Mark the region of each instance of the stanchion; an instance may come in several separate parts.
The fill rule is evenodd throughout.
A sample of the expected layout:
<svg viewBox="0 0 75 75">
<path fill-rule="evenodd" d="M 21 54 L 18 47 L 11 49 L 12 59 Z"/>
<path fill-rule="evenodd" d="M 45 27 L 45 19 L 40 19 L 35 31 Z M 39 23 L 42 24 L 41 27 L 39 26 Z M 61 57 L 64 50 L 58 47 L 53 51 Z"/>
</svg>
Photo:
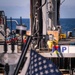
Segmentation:
<svg viewBox="0 0 75 75">
<path fill-rule="evenodd" d="M 4 48 L 4 52 L 7 53 L 7 47 L 6 38 L 6 34 L 7 22 L 7 17 L 5 15 L 5 23 L 4 27 L 5 33 L 5 37 Z"/>
</svg>

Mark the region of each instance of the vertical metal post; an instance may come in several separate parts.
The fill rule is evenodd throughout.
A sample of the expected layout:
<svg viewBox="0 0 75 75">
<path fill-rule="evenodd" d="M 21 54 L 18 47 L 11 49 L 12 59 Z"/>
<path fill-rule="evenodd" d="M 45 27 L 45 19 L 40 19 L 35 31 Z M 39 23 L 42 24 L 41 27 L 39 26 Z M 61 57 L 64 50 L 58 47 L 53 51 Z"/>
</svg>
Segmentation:
<svg viewBox="0 0 75 75">
<path fill-rule="evenodd" d="M 20 30 L 20 34 L 22 39 L 21 44 L 21 49 L 22 51 L 23 43 L 23 35 L 22 30 Z M 22 25 L 22 17 L 20 17 L 20 25 Z"/>
<path fill-rule="evenodd" d="M 14 45 L 14 41 L 12 40 L 11 44 L 11 48 L 12 52 L 13 53 L 15 49 Z M 10 17 L 11 29 L 11 36 L 12 34 L 12 17 Z M 12 38 L 14 38 L 13 36 Z"/>
<path fill-rule="evenodd" d="M 12 33 L 12 17 L 10 17 L 10 21 L 11 27 L 11 35 Z"/>
<path fill-rule="evenodd" d="M 71 58 L 69 58 L 70 62 L 69 60 L 69 66 L 70 72 L 69 70 L 70 74 L 71 75 L 72 75 L 71 64 Z"/>
<path fill-rule="evenodd" d="M 63 67 L 62 67 L 64 70 L 64 64 L 65 58 L 61 58 L 63 59 Z"/>
<path fill-rule="evenodd" d="M 7 22 L 7 17 L 5 15 L 5 23 L 4 28 L 5 34 L 5 38 L 4 49 L 5 54 L 7 51 L 7 47 L 6 38 L 6 34 Z"/>
<path fill-rule="evenodd" d="M 60 25 L 59 18 L 60 20 L 60 1 L 62 0 L 57 0 L 57 25 Z"/>
<path fill-rule="evenodd" d="M 20 17 L 20 23 L 22 26 L 22 17 Z"/>
<path fill-rule="evenodd" d="M 57 0 L 55 0 L 55 27 L 57 24 Z"/>
</svg>

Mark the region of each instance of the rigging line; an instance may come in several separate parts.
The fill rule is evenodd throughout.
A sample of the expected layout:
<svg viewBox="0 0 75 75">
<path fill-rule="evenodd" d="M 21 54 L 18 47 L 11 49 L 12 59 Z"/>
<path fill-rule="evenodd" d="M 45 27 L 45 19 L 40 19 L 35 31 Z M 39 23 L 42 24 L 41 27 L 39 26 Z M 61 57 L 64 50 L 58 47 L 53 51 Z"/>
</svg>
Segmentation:
<svg viewBox="0 0 75 75">
<path fill-rule="evenodd" d="M 32 36 L 35 36 L 36 34 L 39 30 L 39 27 L 37 30 Z M 33 33 L 34 31 L 35 22 L 33 25 Z"/>
<path fill-rule="evenodd" d="M 32 36 L 35 36 L 38 31 L 39 31 L 39 26 L 37 30 Z M 33 26 L 32 30 L 33 28 L 33 32 L 34 32 L 35 20 L 34 21 Z"/>
<path fill-rule="evenodd" d="M 36 34 L 37 32 L 38 34 L 39 28 L 38 24 L 37 27 L 38 25 L 37 30 L 33 35 L 34 37 Z"/>
<path fill-rule="evenodd" d="M 35 14 L 34 17 L 33 28 L 32 27 L 33 31 L 34 32 L 35 20 Z M 36 28 L 38 28 L 34 34 L 31 36 L 35 36 L 38 31 L 39 31 L 39 27 Z"/>
<path fill-rule="evenodd" d="M 45 5 L 47 0 L 45 0 L 44 4 L 37 8 L 37 11 Z"/>
<path fill-rule="evenodd" d="M 59 4 L 61 5 L 66 1 L 64 0 Z"/>
<path fill-rule="evenodd" d="M 39 7 L 38 7 L 36 11 L 37 11 L 41 8 L 46 4 L 46 0 L 45 0 L 44 4 Z M 35 32 L 33 36 L 39 31 L 39 26 L 36 32 Z"/>
</svg>

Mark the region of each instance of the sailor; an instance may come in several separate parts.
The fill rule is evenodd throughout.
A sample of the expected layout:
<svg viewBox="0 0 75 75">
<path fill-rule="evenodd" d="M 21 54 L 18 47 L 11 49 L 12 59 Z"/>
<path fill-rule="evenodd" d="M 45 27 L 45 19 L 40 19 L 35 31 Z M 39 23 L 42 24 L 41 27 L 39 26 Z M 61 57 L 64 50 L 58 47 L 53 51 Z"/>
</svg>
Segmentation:
<svg viewBox="0 0 75 75">
<path fill-rule="evenodd" d="M 55 41 L 54 43 L 54 47 L 53 45 L 52 52 L 55 52 L 53 53 L 58 54 L 60 51 L 60 47 Z"/>
<path fill-rule="evenodd" d="M 51 52 L 52 49 L 54 40 L 54 36 L 51 34 L 50 33 L 49 38 L 47 42 L 48 47 Z"/>
</svg>

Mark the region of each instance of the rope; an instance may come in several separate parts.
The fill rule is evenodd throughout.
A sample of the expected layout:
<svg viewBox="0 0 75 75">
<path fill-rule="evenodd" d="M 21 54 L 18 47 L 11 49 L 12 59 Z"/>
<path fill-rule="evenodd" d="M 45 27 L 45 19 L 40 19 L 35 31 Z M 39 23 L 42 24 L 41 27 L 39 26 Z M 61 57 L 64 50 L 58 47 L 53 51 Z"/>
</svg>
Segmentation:
<svg viewBox="0 0 75 75">
<path fill-rule="evenodd" d="M 66 1 L 64 0 L 59 4 L 61 5 Z"/>
</svg>

